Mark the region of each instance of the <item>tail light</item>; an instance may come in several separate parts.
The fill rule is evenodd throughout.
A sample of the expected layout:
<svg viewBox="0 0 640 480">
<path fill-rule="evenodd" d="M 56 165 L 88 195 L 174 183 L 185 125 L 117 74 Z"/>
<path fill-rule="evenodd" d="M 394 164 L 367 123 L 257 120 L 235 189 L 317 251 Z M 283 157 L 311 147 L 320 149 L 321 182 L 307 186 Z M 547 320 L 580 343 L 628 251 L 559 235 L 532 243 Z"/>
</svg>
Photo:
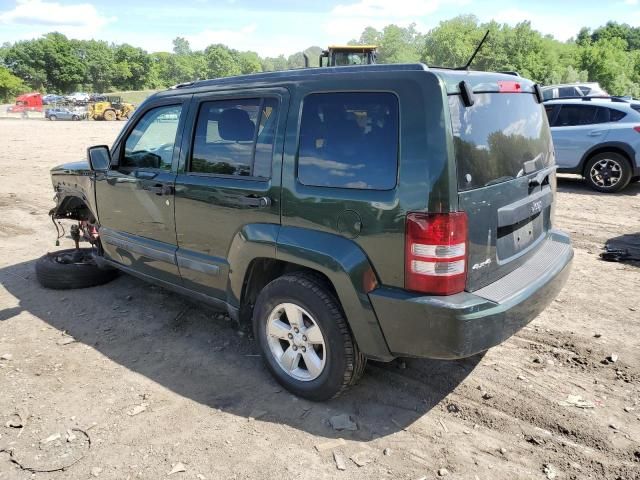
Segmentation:
<svg viewBox="0 0 640 480">
<path fill-rule="evenodd" d="M 640 133 L 640 126 L 634 126 L 633 128 L 636 132 Z"/>
<path fill-rule="evenodd" d="M 450 295 L 463 291 L 466 283 L 467 261 L 467 215 L 463 212 L 454 212 L 450 213 L 411 213 L 407 215 L 406 222 L 405 245 L 405 289 L 436 295 Z"/>
</svg>

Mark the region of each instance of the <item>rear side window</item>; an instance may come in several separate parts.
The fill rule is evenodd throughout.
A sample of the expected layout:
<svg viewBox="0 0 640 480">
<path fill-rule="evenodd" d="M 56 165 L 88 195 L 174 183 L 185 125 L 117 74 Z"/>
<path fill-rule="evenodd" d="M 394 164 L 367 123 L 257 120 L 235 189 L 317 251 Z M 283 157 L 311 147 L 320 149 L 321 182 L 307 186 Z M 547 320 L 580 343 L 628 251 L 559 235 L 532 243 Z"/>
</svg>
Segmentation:
<svg viewBox="0 0 640 480">
<path fill-rule="evenodd" d="M 560 87 L 559 90 L 559 95 L 560 97 L 564 97 L 579 96 L 579 94 L 574 87 Z"/>
<path fill-rule="evenodd" d="M 610 116 L 610 120 L 611 122 L 615 122 L 619 121 L 626 116 L 626 113 L 619 110 L 611 109 L 609 109 Z"/>
<path fill-rule="evenodd" d="M 268 178 L 271 174 L 271 166 L 277 117 L 277 100 L 273 98 L 257 99 L 223 100 L 203 103 L 200 108 L 194 137 L 190 171 L 196 173 Z"/>
<path fill-rule="evenodd" d="M 598 114 L 598 108 L 594 106 L 582 105 L 562 105 L 555 124 L 555 125 L 560 127 L 565 126 L 572 126 L 587 125 L 595 123 L 597 112 Z"/>
<path fill-rule="evenodd" d="M 352 93 L 321 93 L 308 95 L 304 101 L 300 129 L 298 156 L 298 179 L 304 185 L 361 189 L 389 190 L 395 187 L 398 167 L 399 110 L 397 97 L 391 93 L 361 92 Z"/>
</svg>

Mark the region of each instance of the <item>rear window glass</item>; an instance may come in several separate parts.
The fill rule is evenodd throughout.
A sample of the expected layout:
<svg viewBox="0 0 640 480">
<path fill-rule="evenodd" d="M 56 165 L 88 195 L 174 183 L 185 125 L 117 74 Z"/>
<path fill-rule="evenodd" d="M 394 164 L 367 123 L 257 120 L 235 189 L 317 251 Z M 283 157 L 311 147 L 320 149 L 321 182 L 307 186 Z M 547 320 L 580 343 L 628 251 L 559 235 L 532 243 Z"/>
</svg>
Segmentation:
<svg viewBox="0 0 640 480">
<path fill-rule="evenodd" d="M 544 107 L 537 103 L 532 94 L 512 93 L 485 93 L 476 95 L 476 100 L 473 106 L 467 108 L 462 102 L 459 95 L 449 96 L 458 179 L 459 190 L 469 190 L 507 181 L 543 168 L 549 165 L 551 160 L 551 140 L 547 117 Z"/>
<path fill-rule="evenodd" d="M 298 161 L 298 180 L 305 185 L 346 188 L 388 190 L 394 188 L 396 184 L 398 155 L 398 104 L 397 97 L 391 93 L 356 92 L 352 93 L 331 93 L 311 94 L 304 99 L 300 130 Z"/>
</svg>

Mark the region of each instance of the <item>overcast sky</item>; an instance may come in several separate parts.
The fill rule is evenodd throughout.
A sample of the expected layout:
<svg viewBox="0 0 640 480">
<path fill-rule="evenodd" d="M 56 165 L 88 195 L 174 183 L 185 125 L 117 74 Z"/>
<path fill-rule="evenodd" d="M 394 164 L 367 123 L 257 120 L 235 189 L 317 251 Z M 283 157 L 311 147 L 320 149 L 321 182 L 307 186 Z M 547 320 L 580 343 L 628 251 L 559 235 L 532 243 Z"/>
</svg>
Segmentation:
<svg viewBox="0 0 640 480">
<path fill-rule="evenodd" d="M 256 51 L 263 56 L 288 55 L 312 45 L 326 46 L 331 43 L 342 43 L 359 36 L 365 26 L 380 28 L 390 23 L 406 26 L 414 21 L 420 31 L 426 31 L 444 20 L 460 14 L 474 14 L 484 21 L 491 19 L 510 24 L 530 19 L 534 28 L 563 40 L 575 36 L 582 26 L 596 27 L 609 20 L 640 26 L 640 0 L 511 0 L 314 0 L 183 0 L 179 1 L 151 0 L 0 0 L 0 43 L 33 38 L 50 31 L 59 31 L 73 38 L 87 39 L 93 38 L 135 45 L 150 51 L 171 51 L 173 37 L 186 36 L 194 49 L 200 49 L 212 43 L 223 43 L 235 49 Z"/>
</svg>

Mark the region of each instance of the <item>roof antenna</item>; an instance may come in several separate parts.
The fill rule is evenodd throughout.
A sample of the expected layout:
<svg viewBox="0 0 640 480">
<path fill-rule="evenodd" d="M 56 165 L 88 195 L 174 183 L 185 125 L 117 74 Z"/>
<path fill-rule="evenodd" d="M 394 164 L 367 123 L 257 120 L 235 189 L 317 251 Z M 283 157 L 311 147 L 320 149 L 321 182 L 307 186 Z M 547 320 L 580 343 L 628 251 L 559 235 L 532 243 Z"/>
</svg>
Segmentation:
<svg viewBox="0 0 640 480">
<path fill-rule="evenodd" d="M 482 39 L 477 46 L 475 50 L 471 56 L 466 64 L 462 67 L 459 67 L 455 69 L 457 70 L 468 70 L 471 64 L 480 50 L 488 36 L 491 30 L 487 30 L 487 31 Z"/>
</svg>

